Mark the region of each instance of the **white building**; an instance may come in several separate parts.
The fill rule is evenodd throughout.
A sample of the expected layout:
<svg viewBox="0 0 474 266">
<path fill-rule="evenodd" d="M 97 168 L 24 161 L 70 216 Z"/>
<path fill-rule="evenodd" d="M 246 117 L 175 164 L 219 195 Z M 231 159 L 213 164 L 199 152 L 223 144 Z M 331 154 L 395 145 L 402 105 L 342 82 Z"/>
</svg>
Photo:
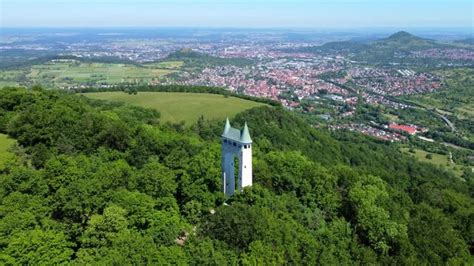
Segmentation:
<svg viewBox="0 0 474 266">
<path fill-rule="evenodd" d="M 223 189 L 226 196 L 232 196 L 237 188 L 241 192 L 245 186 L 252 186 L 252 142 L 246 122 L 243 130 L 232 128 L 228 119 L 227 119 L 223 134 L 222 135 L 222 167 Z M 234 171 L 235 167 L 234 162 L 234 157 L 237 157 L 239 166 L 238 169 L 238 178 L 237 187 L 236 186 Z"/>
</svg>

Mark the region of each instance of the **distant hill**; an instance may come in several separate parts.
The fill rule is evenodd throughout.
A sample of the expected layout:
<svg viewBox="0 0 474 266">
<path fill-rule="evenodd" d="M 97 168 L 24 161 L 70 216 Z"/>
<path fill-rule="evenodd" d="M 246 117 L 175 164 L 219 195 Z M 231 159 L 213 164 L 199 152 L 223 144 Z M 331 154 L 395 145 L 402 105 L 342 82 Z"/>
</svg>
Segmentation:
<svg viewBox="0 0 474 266">
<path fill-rule="evenodd" d="M 182 49 L 175 52 L 169 54 L 163 61 L 184 61 L 184 67 L 194 67 L 199 68 L 211 66 L 224 65 L 232 65 L 243 66 L 248 65 L 253 63 L 253 61 L 249 59 L 241 58 L 223 58 L 217 57 L 202 53 L 197 52 L 190 49 Z"/>
<path fill-rule="evenodd" d="M 355 56 L 354 59 L 364 62 L 376 64 L 384 64 L 393 63 L 402 64 L 406 63 L 413 64 L 427 64 L 426 61 L 408 57 L 411 52 L 427 49 L 439 48 L 441 49 L 450 47 L 449 45 L 437 43 L 436 41 L 428 39 L 421 38 L 404 31 L 400 31 L 385 38 L 374 41 L 368 44 L 367 49 L 360 50 Z"/>
<path fill-rule="evenodd" d="M 387 39 L 397 40 L 402 39 L 408 39 L 417 38 L 417 37 L 405 31 L 401 31 L 397 32 L 388 37 Z"/>
<path fill-rule="evenodd" d="M 186 48 L 170 53 L 167 57 L 167 59 L 180 60 L 194 58 L 202 58 L 213 57 L 206 54 L 204 54 L 191 50 L 193 49 L 188 49 Z"/>
<path fill-rule="evenodd" d="M 400 31 L 394 34 L 393 34 L 386 38 L 375 41 L 371 43 L 370 48 L 372 49 L 387 50 L 410 51 L 424 49 L 433 48 L 441 46 L 441 45 L 432 40 L 421 38 L 404 31 Z"/>
<path fill-rule="evenodd" d="M 411 63 L 420 63 L 415 59 L 405 57 L 411 52 L 421 50 L 435 48 L 449 48 L 453 46 L 445 44 L 440 44 L 434 40 L 422 38 L 411 34 L 405 31 L 400 31 L 393 34 L 388 37 L 368 42 L 357 41 L 353 40 L 333 42 L 330 42 L 320 46 L 306 47 L 294 50 L 296 52 L 303 52 L 329 54 L 339 53 L 346 54 L 358 61 L 377 64 L 398 63 L 410 62 Z"/>
<path fill-rule="evenodd" d="M 474 45 L 474 38 L 465 38 L 467 39 L 457 40 L 456 39 L 455 43 L 466 44 L 470 45 Z"/>
</svg>

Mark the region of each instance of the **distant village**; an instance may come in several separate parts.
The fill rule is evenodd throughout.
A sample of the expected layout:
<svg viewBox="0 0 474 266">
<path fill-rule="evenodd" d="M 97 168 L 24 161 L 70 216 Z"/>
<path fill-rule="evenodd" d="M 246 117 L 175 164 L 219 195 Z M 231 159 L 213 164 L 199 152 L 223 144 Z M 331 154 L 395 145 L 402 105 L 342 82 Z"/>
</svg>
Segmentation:
<svg viewBox="0 0 474 266">
<path fill-rule="evenodd" d="M 80 58 L 117 58 L 141 64 L 163 60 L 171 53 L 183 49 L 188 49 L 215 57 L 232 59 L 236 58 L 251 59 L 254 64 L 242 65 L 223 64 L 205 67 L 199 70 L 181 69 L 172 76 L 149 81 L 149 85 L 171 84 L 218 86 L 237 93 L 279 101 L 286 108 L 313 114 L 320 119 L 328 121 L 339 118 L 349 118 L 355 115 L 359 104 L 378 105 L 397 110 L 414 108 L 408 104 L 393 99 L 393 97 L 437 91 L 442 88 L 443 78 L 438 75 L 395 65 L 381 67 L 369 66 L 353 61 L 341 54 L 324 55 L 316 53 L 293 52 L 289 54 L 288 50 L 322 44 L 313 42 L 272 40 L 267 36 L 256 35 L 244 42 L 236 37 L 225 38 L 220 42 L 207 42 L 191 38 L 185 41 L 166 39 L 119 39 L 112 42 L 77 42 L 63 45 L 59 54 L 76 56 Z M 351 123 L 345 123 L 337 125 L 331 125 L 332 129 L 348 129 L 389 141 L 403 141 L 406 135 L 412 135 L 428 130 L 421 126 L 392 124 L 388 125 L 379 125 Z M 410 58 L 440 58 L 460 60 L 474 60 L 474 54 L 471 50 L 461 49 L 430 49 L 415 51 L 403 56 Z M 8 45 L 1 45 L 0 50 L 21 49 L 40 51 L 47 51 L 56 47 L 39 44 Z M 106 88 L 114 86 L 113 84 L 96 84 L 97 87 Z M 80 84 L 73 88 L 84 88 L 89 85 Z M 327 107 L 333 110 L 326 113 Z"/>
<path fill-rule="evenodd" d="M 378 139 L 392 142 L 396 142 L 406 140 L 407 136 L 413 136 L 419 133 L 424 133 L 429 130 L 426 128 L 420 127 L 416 125 L 409 125 L 393 123 L 390 123 L 386 125 L 378 125 L 373 122 L 372 121 L 371 125 L 360 124 L 354 123 L 348 124 L 334 125 L 328 126 L 332 130 L 346 130 L 358 132 Z M 420 139 L 431 142 L 433 140 L 419 136 Z"/>
</svg>

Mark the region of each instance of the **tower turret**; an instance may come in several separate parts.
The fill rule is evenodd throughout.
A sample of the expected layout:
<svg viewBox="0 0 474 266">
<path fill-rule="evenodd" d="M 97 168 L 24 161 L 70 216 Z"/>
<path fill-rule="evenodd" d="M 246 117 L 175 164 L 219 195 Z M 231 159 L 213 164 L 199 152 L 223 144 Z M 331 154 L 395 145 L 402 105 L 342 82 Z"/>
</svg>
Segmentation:
<svg viewBox="0 0 474 266">
<path fill-rule="evenodd" d="M 241 130 L 231 127 L 229 120 L 227 118 L 222 137 L 222 170 L 223 186 L 224 193 L 228 196 L 233 195 L 236 189 L 241 191 L 244 187 L 252 185 L 252 141 L 247 123 L 245 123 L 244 128 Z M 238 182 L 235 181 L 234 170 L 234 157 L 238 158 L 239 165 Z"/>
<path fill-rule="evenodd" d="M 229 133 L 228 132 L 231 127 L 230 123 L 228 118 L 226 119 L 226 123 L 225 125 L 223 134 Z"/>
<path fill-rule="evenodd" d="M 252 142 L 249 131 L 247 124 L 247 122 L 245 122 L 245 124 L 241 134 L 240 141 L 240 142 L 245 143 L 251 144 Z"/>
</svg>

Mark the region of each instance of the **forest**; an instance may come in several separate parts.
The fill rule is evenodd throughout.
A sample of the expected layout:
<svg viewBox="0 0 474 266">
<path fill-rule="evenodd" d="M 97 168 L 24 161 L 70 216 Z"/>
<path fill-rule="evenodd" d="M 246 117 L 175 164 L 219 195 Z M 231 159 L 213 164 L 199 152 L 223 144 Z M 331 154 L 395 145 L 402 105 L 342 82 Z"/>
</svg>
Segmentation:
<svg viewBox="0 0 474 266">
<path fill-rule="evenodd" d="M 168 55 L 163 61 L 171 61 L 175 60 L 184 62 L 184 67 L 189 68 L 196 69 L 200 69 L 211 66 L 228 65 L 245 66 L 253 64 L 253 60 L 245 58 L 222 58 L 201 53 L 194 51 L 190 49 L 182 49 Z"/>
<path fill-rule="evenodd" d="M 27 264 L 160 264 L 197 265 L 370 264 L 440 264 L 465 265 L 474 263 L 474 174 L 464 174 L 463 180 L 442 169 L 414 160 L 389 143 L 375 140 L 349 131 L 329 131 L 312 127 L 296 115 L 276 105 L 251 109 L 237 115 L 231 122 L 236 128 L 248 122 L 254 145 L 254 185 L 227 199 L 221 191 L 220 140 L 224 122 L 202 118 L 190 128 L 161 122 L 158 111 L 117 103 L 93 100 L 77 94 L 34 87 L 30 89 L 6 87 L 0 90 L 0 133 L 7 134 L 18 142 L 11 150 L 15 155 L 0 172 L 0 264 L 10 265 Z"/>
</svg>

